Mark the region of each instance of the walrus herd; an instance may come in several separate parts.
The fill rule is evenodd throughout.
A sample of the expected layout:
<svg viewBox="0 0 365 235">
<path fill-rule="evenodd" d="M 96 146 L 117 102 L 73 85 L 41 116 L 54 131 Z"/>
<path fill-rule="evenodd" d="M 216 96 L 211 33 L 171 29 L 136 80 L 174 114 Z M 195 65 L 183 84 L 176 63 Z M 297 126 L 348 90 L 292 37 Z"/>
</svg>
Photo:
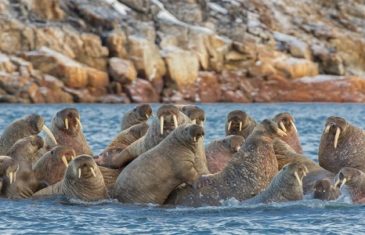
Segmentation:
<svg viewBox="0 0 365 235">
<path fill-rule="evenodd" d="M 205 137 L 204 124 L 206 120 L 204 110 L 194 105 L 179 105 L 165 104 L 160 106 L 155 114 L 149 104 L 142 104 L 125 113 L 121 120 L 121 130 L 99 155 L 93 153 L 84 135 L 80 112 L 74 108 L 66 108 L 59 111 L 53 117 L 50 128 L 46 126 L 43 118 L 37 114 L 32 114 L 14 121 L 5 128 L 0 138 L 0 182 L 1 196 L 12 199 L 30 198 L 37 199 L 59 195 L 72 199 L 87 201 L 96 201 L 106 199 L 116 199 L 123 203 L 134 203 L 197 207 L 207 205 L 218 206 L 228 200 L 234 199 L 244 203 L 266 203 L 302 200 L 305 196 L 323 200 L 337 200 L 345 190 L 350 194 L 353 203 L 365 203 L 365 131 L 340 117 L 328 117 L 324 126 L 318 153 L 318 163 L 304 155 L 295 121 L 290 113 L 284 112 L 259 122 L 242 110 L 234 110 L 228 114 L 225 123 L 225 136 L 205 145 Z M 44 139 L 38 135 L 42 130 L 47 135 Z"/>
</svg>

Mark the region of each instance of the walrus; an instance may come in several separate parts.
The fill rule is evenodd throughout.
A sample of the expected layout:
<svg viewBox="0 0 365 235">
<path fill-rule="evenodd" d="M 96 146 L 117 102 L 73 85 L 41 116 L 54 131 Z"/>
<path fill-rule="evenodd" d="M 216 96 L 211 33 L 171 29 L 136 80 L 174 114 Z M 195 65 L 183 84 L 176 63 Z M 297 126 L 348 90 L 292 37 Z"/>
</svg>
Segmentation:
<svg viewBox="0 0 365 235">
<path fill-rule="evenodd" d="M 168 204 L 191 206 L 214 205 L 220 205 L 223 200 L 234 198 L 240 201 L 248 199 L 256 195 L 265 189 L 269 184 L 278 171 L 277 162 L 273 147 L 273 139 L 287 134 L 278 128 L 277 124 L 270 120 L 266 119 L 256 126 L 252 134 L 247 138 L 245 143 L 241 149 L 235 155 L 223 170 L 217 173 L 200 177 L 198 181 L 193 184 L 198 187 L 192 187 L 188 185 L 185 187 L 180 187 L 171 194 L 166 202 Z"/>
<path fill-rule="evenodd" d="M 204 130 L 201 126 L 194 124 L 186 124 L 178 127 L 158 145 L 144 153 L 126 167 L 118 177 L 114 191 L 114 195 L 120 202 L 129 203 L 146 203 L 163 204 L 168 196 L 175 188 L 183 183 L 191 184 L 199 177 L 198 166 L 201 162 L 200 158 L 196 155 L 199 143 L 198 139 L 204 137 Z"/>
<path fill-rule="evenodd" d="M 136 158 L 145 152 L 157 145 L 167 136 L 175 129 L 179 126 L 183 124 L 191 122 L 188 117 L 178 110 L 176 106 L 169 104 L 163 104 L 157 111 L 157 118 L 154 118 L 152 123 L 148 129 L 146 134 L 142 137 L 134 142 L 118 154 L 114 156 L 110 159 L 104 158 L 97 160 L 99 165 L 111 168 L 115 168 L 119 169 L 124 167 Z"/>
<path fill-rule="evenodd" d="M 56 140 L 52 133 L 45 124 L 43 119 L 40 115 L 32 114 L 22 118 L 14 121 L 8 126 L 6 128 L 3 132 L 0 138 L 0 154 L 4 155 L 8 152 L 10 148 L 14 145 L 17 140 L 33 135 L 39 134 L 42 130 L 48 135 L 50 140 L 53 144 L 57 144 Z"/>
<path fill-rule="evenodd" d="M 193 124 L 196 124 L 200 125 L 204 127 L 205 118 L 205 114 L 204 110 L 194 105 L 184 105 L 179 107 L 179 109 L 191 120 Z"/>
<path fill-rule="evenodd" d="M 0 156 L 0 178 L 2 178 L 2 181 L 4 184 L 4 180 L 7 179 L 10 185 L 11 184 L 16 180 L 17 173 L 19 169 L 19 164 L 12 158 L 8 156 Z"/>
<path fill-rule="evenodd" d="M 308 194 L 313 192 L 315 188 L 314 187 L 315 183 L 319 180 L 326 179 L 332 180 L 335 175 L 331 172 L 324 169 L 308 157 L 304 155 L 298 153 L 285 142 L 278 138 L 273 141 L 274 150 L 278 163 L 279 170 L 286 164 L 295 162 L 305 164 L 308 170 L 307 174 L 303 180 L 303 190 L 304 194 Z"/>
<path fill-rule="evenodd" d="M 32 165 L 38 158 L 38 152 L 42 148 L 44 143 L 42 138 L 38 136 L 30 136 L 21 139 L 16 142 L 8 152 L 8 156 L 15 160 L 19 167 L 18 168 L 16 176 L 13 183 L 7 186 L 4 190 L 4 194 L 9 198 L 26 198 L 31 197 L 33 193 L 47 186 L 46 182 L 40 181 L 36 178 L 34 173 L 32 169 Z"/>
<path fill-rule="evenodd" d="M 147 122 L 148 120 L 152 115 L 152 109 L 150 105 L 148 104 L 141 104 L 137 106 L 132 110 L 131 110 L 124 114 L 122 119 L 121 122 L 121 129 L 122 131 L 127 129 L 133 126 L 134 125 Z"/>
<path fill-rule="evenodd" d="M 106 187 L 101 173 L 98 167 L 92 157 L 88 155 L 81 155 L 78 156 L 70 162 L 67 168 L 63 179 L 57 183 L 49 186 L 35 193 L 33 196 L 35 198 L 58 195 L 64 195 L 68 199 L 77 199 L 85 201 L 96 201 L 109 198 Z"/>
<path fill-rule="evenodd" d="M 225 128 L 226 136 L 229 135 L 238 135 L 242 136 L 246 139 L 252 132 L 257 124 L 256 125 L 256 121 L 245 112 L 239 110 L 235 110 L 228 113 Z"/>
<path fill-rule="evenodd" d="M 323 133 L 321 137 L 319 149 L 319 165 L 331 172 L 337 174 L 340 169 L 344 167 L 351 167 L 356 168 L 362 171 L 365 171 L 365 132 L 360 128 L 354 126 L 346 121 L 344 118 L 331 116 L 327 119 Z"/>
<path fill-rule="evenodd" d="M 295 163 L 290 163 L 284 166 L 273 179 L 269 186 L 262 192 L 253 198 L 247 200 L 245 203 L 266 203 L 281 202 L 302 200 L 304 195 L 302 183 L 303 177 L 307 174 L 308 170 L 306 166 L 302 163 L 294 162 Z"/>
<path fill-rule="evenodd" d="M 73 148 L 77 155 L 84 154 L 92 155 L 92 152 L 82 131 L 82 125 L 80 119 L 80 115 L 77 109 L 73 108 L 66 108 L 57 112 L 55 116 L 53 117 L 51 125 L 51 130 L 55 137 L 59 145 L 67 146 Z M 55 146 L 48 136 L 45 140 L 46 145 L 48 150 Z"/>
<path fill-rule="evenodd" d="M 134 125 L 125 130 L 120 132 L 112 141 L 100 155 L 99 153 L 98 159 L 96 159 L 97 163 L 100 162 L 109 162 L 114 156 L 118 154 L 127 147 L 134 142 L 139 139 L 146 134 L 147 131 L 149 126 L 146 122 L 142 122 L 142 123 Z M 102 159 L 104 158 L 110 158 L 108 159 Z"/>
<path fill-rule="evenodd" d="M 280 138 L 287 143 L 298 153 L 303 153 L 297 129 L 295 125 L 294 119 L 289 113 L 285 112 L 276 115 L 273 119 L 277 124 L 281 130 L 288 134 L 287 135 L 282 137 Z"/>
<path fill-rule="evenodd" d="M 224 169 L 228 162 L 232 159 L 233 155 L 239 151 L 245 140 L 242 136 L 236 135 L 231 135 L 221 139 L 212 141 L 209 145 L 206 146 L 205 150 L 209 173 L 215 173 L 220 171 Z"/>
<path fill-rule="evenodd" d="M 332 200 L 336 200 L 341 194 L 339 188 L 334 186 L 329 179 L 321 179 L 316 182 L 314 186 L 313 198 L 323 200 L 328 200 L 326 201 Z"/>
<path fill-rule="evenodd" d="M 34 164 L 32 168 L 36 177 L 39 181 L 43 181 L 50 185 L 54 184 L 63 179 L 64 174 L 67 167 L 69 163 L 76 155 L 75 151 L 71 148 L 66 146 L 56 146 L 46 153 Z"/>
<path fill-rule="evenodd" d="M 335 178 L 335 187 L 337 187 L 341 189 L 345 184 L 347 187 L 347 189 L 351 197 L 353 203 L 361 204 L 365 204 L 365 173 L 358 169 L 350 167 L 343 167 L 338 173 Z"/>
</svg>

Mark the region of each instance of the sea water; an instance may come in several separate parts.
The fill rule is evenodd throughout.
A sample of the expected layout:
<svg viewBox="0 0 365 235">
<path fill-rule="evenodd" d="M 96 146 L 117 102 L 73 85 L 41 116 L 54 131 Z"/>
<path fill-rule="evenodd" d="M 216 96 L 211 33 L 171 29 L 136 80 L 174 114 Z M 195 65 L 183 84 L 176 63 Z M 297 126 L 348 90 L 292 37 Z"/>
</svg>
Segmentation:
<svg viewBox="0 0 365 235">
<path fill-rule="evenodd" d="M 365 233 L 365 206 L 351 204 L 348 196 L 342 196 L 337 201 L 325 202 L 308 198 L 302 201 L 264 205 L 242 205 L 234 199 L 223 202 L 222 206 L 214 207 L 189 208 L 185 207 L 167 208 L 154 205 L 126 205 L 113 200 L 108 200 L 95 203 L 87 203 L 79 201 L 68 201 L 58 197 L 45 200 L 16 200 L 0 199 L 0 234 L 14 233 L 19 234 L 135 234 L 291 234 L 295 233 L 306 234 L 358 234 Z M 290 112 L 294 117 L 305 155 L 316 161 L 320 138 L 327 117 L 332 115 L 344 117 L 348 122 L 365 129 L 365 105 L 357 104 L 333 104 L 327 103 L 315 104 L 304 104 L 290 103 L 283 104 L 197 104 L 206 111 L 205 134 L 206 144 L 215 139 L 224 137 L 224 129 L 225 119 L 228 112 L 235 109 L 244 110 L 258 121 L 275 116 L 278 112 Z M 76 107 L 80 112 L 85 135 L 95 154 L 99 153 L 116 135 L 120 129 L 120 121 L 123 114 L 135 105 L 76 104 L 72 105 L 10 105 L 0 105 L 0 130 L 4 129 L 9 123 L 16 119 L 31 113 L 37 113 L 43 116 L 49 126 L 53 115 L 59 110 L 66 107 Z M 155 104 L 153 108 L 155 112 L 159 105 Z"/>
</svg>

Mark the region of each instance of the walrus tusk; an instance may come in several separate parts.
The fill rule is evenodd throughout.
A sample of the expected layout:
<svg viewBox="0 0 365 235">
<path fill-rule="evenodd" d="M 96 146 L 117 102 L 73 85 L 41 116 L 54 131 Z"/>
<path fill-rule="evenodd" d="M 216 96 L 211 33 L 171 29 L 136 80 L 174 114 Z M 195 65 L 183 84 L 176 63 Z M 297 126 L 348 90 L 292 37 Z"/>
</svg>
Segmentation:
<svg viewBox="0 0 365 235">
<path fill-rule="evenodd" d="M 302 181 L 299 176 L 296 170 L 294 173 L 294 174 L 297 180 L 297 181 L 302 188 Z"/>
<path fill-rule="evenodd" d="M 193 139 L 194 142 L 197 142 L 197 138 L 195 136 Z"/>
<path fill-rule="evenodd" d="M 232 130 L 231 129 L 231 126 L 232 122 L 231 120 L 228 124 L 228 131 Z"/>
<path fill-rule="evenodd" d="M 192 122 L 192 124 L 196 124 L 196 119 L 193 119 Z"/>
<path fill-rule="evenodd" d="M 160 131 L 161 135 L 163 135 L 164 123 L 164 116 L 160 116 Z"/>
<path fill-rule="evenodd" d="M 89 168 L 93 176 L 96 177 L 96 174 L 93 168 L 94 167 L 91 167 Z"/>
<path fill-rule="evenodd" d="M 177 116 L 175 115 L 173 115 L 173 119 L 175 128 L 175 130 L 178 126 Z"/>
<path fill-rule="evenodd" d="M 61 159 L 62 159 L 63 162 L 67 169 L 68 166 L 68 163 L 66 158 L 64 154 Z"/>
<path fill-rule="evenodd" d="M 235 150 L 237 151 L 235 152 L 239 152 L 239 151 L 241 147 L 239 146 L 238 147 L 237 146 Z"/>
<path fill-rule="evenodd" d="M 287 134 L 285 132 L 278 128 L 277 130 L 277 134 L 280 136 L 287 136 Z"/>
<path fill-rule="evenodd" d="M 66 131 L 67 130 L 69 129 L 68 120 L 68 118 L 65 118 L 64 123 Z"/>
<path fill-rule="evenodd" d="M 76 120 L 81 130 L 83 129 L 83 127 L 79 118 L 76 118 Z"/>
<path fill-rule="evenodd" d="M 325 132 L 326 135 L 328 133 L 331 126 L 329 125 L 327 125 L 324 132 Z"/>
<path fill-rule="evenodd" d="M 11 172 L 9 174 L 9 181 L 11 185 L 14 181 L 13 182 L 14 178 L 14 174 L 15 173 Z"/>
<path fill-rule="evenodd" d="M 298 132 L 296 127 L 293 121 L 291 119 L 290 121 L 291 125 L 292 125 L 295 132 L 297 133 Z"/>
<path fill-rule="evenodd" d="M 200 125 L 203 127 L 204 127 L 204 121 L 201 121 Z"/>
<path fill-rule="evenodd" d="M 280 128 L 285 132 L 287 132 L 286 128 L 283 122 L 281 120 L 279 123 Z"/>
<path fill-rule="evenodd" d="M 342 181 L 340 179 L 336 179 L 338 180 L 336 181 L 334 186 L 337 187 L 338 187 L 339 183 L 340 184 L 340 188 L 339 186 L 340 190 L 346 182 L 347 181 L 345 177 Z"/>
<path fill-rule="evenodd" d="M 81 168 L 78 168 L 78 177 L 80 180 L 81 176 Z"/>
<path fill-rule="evenodd" d="M 42 129 L 50 138 L 55 145 L 57 145 L 57 142 L 53 134 L 49 128 L 45 125 L 43 125 Z"/>
<path fill-rule="evenodd" d="M 242 122 L 240 120 L 239 125 L 239 131 L 243 130 L 242 129 Z"/>
<path fill-rule="evenodd" d="M 149 119 L 149 115 L 147 114 L 145 115 L 147 119 Z"/>
<path fill-rule="evenodd" d="M 339 127 L 337 127 L 337 128 L 334 141 L 334 147 L 336 150 L 338 143 L 338 141 L 340 134 L 341 131 Z"/>
</svg>

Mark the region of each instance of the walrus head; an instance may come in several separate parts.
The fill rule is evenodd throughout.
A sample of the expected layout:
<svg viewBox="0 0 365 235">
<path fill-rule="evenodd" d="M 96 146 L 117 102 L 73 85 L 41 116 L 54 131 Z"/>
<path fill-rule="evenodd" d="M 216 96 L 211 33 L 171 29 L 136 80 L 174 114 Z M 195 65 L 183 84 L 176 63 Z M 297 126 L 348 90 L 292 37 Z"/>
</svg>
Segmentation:
<svg viewBox="0 0 365 235">
<path fill-rule="evenodd" d="M 268 119 L 264 119 L 257 128 L 257 130 L 260 130 L 265 132 L 271 136 L 272 137 L 280 137 L 287 136 L 287 133 L 281 130 L 276 123 Z"/>
<path fill-rule="evenodd" d="M 337 199 L 340 194 L 340 191 L 338 187 L 334 187 L 330 181 L 331 180 L 326 179 L 323 179 L 319 180 L 315 183 L 314 188 L 313 196 L 315 199 L 326 200 L 333 200 Z"/>
<path fill-rule="evenodd" d="M 140 105 L 139 105 L 133 109 L 133 112 L 136 112 L 138 114 L 137 118 L 142 121 L 147 121 L 152 115 L 152 109 L 150 105 L 148 104 L 142 104 Z"/>
<path fill-rule="evenodd" d="M 38 157 L 38 151 L 44 146 L 44 142 L 42 138 L 38 136 L 31 136 L 20 139 L 11 147 L 7 154 L 17 161 L 24 161 L 30 163 L 30 164 L 36 161 Z"/>
<path fill-rule="evenodd" d="M 327 119 L 323 133 L 327 142 L 333 143 L 333 147 L 335 150 L 338 146 L 340 139 L 341 141 L 341 136 L 345 133 L 348 127 L 348 124 L 344 118 L 331 116 Z"/>
<path fill-rule="evenodd" d="M 16 179 L 17 173 L 19 169 L 19 165 L 15 160 L 8 156 L 0 156 L 0 177 L 7 177 L 9 181 L 10 184 L 14 183 Z"/>
<path fill-rule="evenodd" d="M 186 115 L 187 115 L 192 122 L 193 124 L 197 124 L 203 126 L 204 126 L 205 117 L 205 113 L 203 109 L 199 108 L 198 106 L 192 105 L 186 105 L 181 108 L 181 111 Z"/>
<path fill-rule="evenodd" d="M 51 159 L 58 162 L 63 164 L 66 167 L 68 167 L 69 162 L 76 157 L 76 153 L 75 152 L 71 147 L 65 146 L 56 146 L 50 150 L 49 153 L 51 157 Z"/>
<path fill-rule="evenodd" d="M 239 110 L 235 110 L 228 113 L 227 117 L 226 126 L 226 135 L 236 135 L 241 133 L 243 129 L 247 127 L 250 123 L 250 119 L 247 114 L 248 113 Z"/>
<path fill-rule="evenodd" d="M 200 138 L 204 137 L 204 131 L 203 127 L 200 127 L 202 126 L 195 124 L 193 124 L 187 127 L 187 128 L 189 132 L 189 139 L 192 140 L 193 143 L 196 143 Z"/>
<path fill-rule="evenodd" d="M 293 132 L 297 133 L 297 129 L 294 123 L 294 119 L 288 112 L 284 112 L 276 115 L 273 119 L 277 124 L 279 128 L 283 131 L 287 133 L 288 132 Z"/>
<path fill-rule="evenodd" d="M 57 128 L 70 135 L 76 135 L 81 129 L 82 131 L 82 125 L 80 119 L 80 115 L 77 109 L 73 108 L 66 108 L 56 113 L 55 117 L 53 118 L 53 122 L 56 126 Z"/>
<path fill-rule="evenodd" d="M 343 167 L 338 173 L 335 178 L 335 187 L 336 187 L 341 189 L 345 184 L 351 186 L 355 186 L 355 187 L 361 184 L 364 179 L 365 175 L 362 171 L 355 168 L 347 167 Z"/>
<path fill-rule="evenodd" d="M 239 151 L 242 145 L 244 144 L 245 140 L 242 136 L 236 135 L 230 135 L 223 139 L 223 141 L 224 145 L 228 148 L 226 149 L 230 149 L 231 153 L 235 153 Z"/>
<path fill-rule="evenodd" d="M 177 128 L 179 124 L 179 110 L 176 106 L 169 104 L 164 104 L 159 108 L 157 112 L 157 116 L 160 122 L 160 134 L 162 135 L 166 133 L 168 133 Z"/>
</svg>

